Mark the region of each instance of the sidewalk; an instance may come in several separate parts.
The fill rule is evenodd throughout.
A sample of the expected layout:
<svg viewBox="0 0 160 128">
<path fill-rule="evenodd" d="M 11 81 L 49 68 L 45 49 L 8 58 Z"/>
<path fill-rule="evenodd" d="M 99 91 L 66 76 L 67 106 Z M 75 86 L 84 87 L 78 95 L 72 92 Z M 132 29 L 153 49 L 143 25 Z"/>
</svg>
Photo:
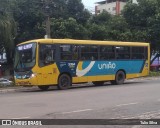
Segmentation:
<svg viewBox="0 0 160 128">
<path fill-rule="evenodd" d="M 0 89 L 0 93 L 14 92 L 19 91 L 27 91 L 34 90 L 38 90 L 38 87 L 37 86 L 33 87 L 26 87 L 18 86 L 15 86 L 11 87 L 1 87 Z"/>
</svg>

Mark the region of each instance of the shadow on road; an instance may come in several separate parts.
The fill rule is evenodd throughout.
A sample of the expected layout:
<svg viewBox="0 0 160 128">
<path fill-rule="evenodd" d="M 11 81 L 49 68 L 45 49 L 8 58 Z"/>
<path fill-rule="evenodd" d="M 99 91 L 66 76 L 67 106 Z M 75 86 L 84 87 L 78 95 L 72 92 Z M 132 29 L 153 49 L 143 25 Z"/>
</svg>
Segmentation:
<svg viewBox="0 0 160 128">
<path fill-rule="evenodd" d="M 106 82 L 104 85 L 100 85 L 96 86 L 91 83 L 77 84 L 73 84 L 71 88 L 66 90 L 58 90 L 56 86 L 51 86 L 47 91 L 43 91 L 41 90 L 37 87 L 25 88 L 25 87 L 22 89 L 16 91 L 20 92 L 43 92 L 58 91 L 67 91 L 76 89 L 76 90 L 80 89 L 91 88 L 96 88 L 94 89 L 99 88 L 117 88 L 121 87 L 134 86 L 139 86 L 139 84 L 143 83 L 143 84 L 147 82 L 145 81 L 136 81 L 132 82 L 134 81 L 129 82 L 131 81 L 126 81 L 124 84 L 120 85 L 111 85 L 110 82 Z"/>
</svg>

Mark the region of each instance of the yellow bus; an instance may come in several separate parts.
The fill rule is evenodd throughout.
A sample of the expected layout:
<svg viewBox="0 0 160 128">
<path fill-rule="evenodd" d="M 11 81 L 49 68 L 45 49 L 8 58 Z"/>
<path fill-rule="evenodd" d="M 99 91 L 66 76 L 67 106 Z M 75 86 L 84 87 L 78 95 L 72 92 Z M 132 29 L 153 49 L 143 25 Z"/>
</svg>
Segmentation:
<svg viewBox="0 0 160 128">
<path fill-rule="evenodd" d="M 15 51 L 14 66 L 14 76 L 16 85 L 21 86 L 38 86 L 42 90 L 47 90 L 51 86 L 57 85 L 59 89 L 66 89 L 71 88 L 72 84 L 79 83 L 91 82 L 96 85 L 101 85 L 105 83 L 103 82 L 109 81 L 113 84 L 123 84 L 126 79 L 145 76 L 149 75 L 150 59 L 150 47 L 149 43 L 133 42 L 127 42 L 105 41 L 82 40 L 64 39 L 39 39 L 28 41 L 18 44 Z"/>
</svg>

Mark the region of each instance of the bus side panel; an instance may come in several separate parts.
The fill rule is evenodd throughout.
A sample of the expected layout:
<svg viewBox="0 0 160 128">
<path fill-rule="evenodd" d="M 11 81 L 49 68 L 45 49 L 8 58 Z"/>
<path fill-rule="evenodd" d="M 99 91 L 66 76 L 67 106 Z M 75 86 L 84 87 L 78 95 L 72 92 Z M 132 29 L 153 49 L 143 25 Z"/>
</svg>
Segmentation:
<svg viewBox="0 0 160 128">
<path fill-rule="evenodd" d="M 37 82 L 38 84 L 36 85 L 53 85 L 57 84 L 57 80 L 59 75 L 59 71 L 57 67 L 56 63 L 42 67 L 38 67 L 38 66 L 33 69 L 33 72 L 36 72 Z"/>
<path fill-rule="evenodd" d="M 78 63 L 78 61 L 59 61 L 61 62 L 57 62 L 57 66 L 59 70 L 60 74 L 66 73 L 70 75 L 72 78 L 72 83 L 84 82 L 88 82 L 88 76 L 84 76 L 80 75 L 81 76 L 77 77 L 77 74 L 76 74 L 79 67 L 81 70 L 82 66 L 81 60 L 80 62 L 79 60 L 79 65 L 77 65 Z M 81 73 L 83 74 L 83 70 Z"/>
<path fill-rule="evenodd" d="M 146 61 L 144 66 L 142 72 L 141 76 L 145 76 L 149 75 L 150 68 L 149 67 L 149 63 L 150 62 Z"/>
<path fill-rule="evenodd" d="M 77 71 L 76 69 L 76 74 L 79 78 L 79 81 L 81 78 L 81 82 L 83 82 L 83 78 L 86 77 L 88 77 L 88 82 L 97 81 L 103 81 L 114 80 L 115 78 L 116 72 L 119 70 L 124 70 L 126 74 L 127 78 L 132 78 L 142 76 L 141 74 L 142 72 L 143 76 L 147 75 L 147 68 L 148 67 L 144 68 L 144 65 L 147 65 L 147 61 L 146 64 L 144 60 L 120 60 L 118 61 L 88 61 L 80 62 L 77 67 L 78 69 Z"/>
<path fill-rule="evenodd" d="M 103 81 L 114 80 L 115 78 L 115 76 L 118 70 L 124 70 L 126 74 L 126 79 L 131 78 L 143 76 L 148 75 L 148 71 L 147 60 L 146 62 L 143 60 L 118 60 L 116 61 L 78 61 L 80 62 L 74 61 L 69 61 L 57 62 L 57 66 L 59 71 L 57 75 L 56 76 L 57 81 L 58 79 L 58 75 L 64 73 L 65 73 L 69 74 L 72 78 L 72 83 L 85 82 L 99 81 Z M 51 68 L 50 70 L 52 70 Z"/>
</svg>

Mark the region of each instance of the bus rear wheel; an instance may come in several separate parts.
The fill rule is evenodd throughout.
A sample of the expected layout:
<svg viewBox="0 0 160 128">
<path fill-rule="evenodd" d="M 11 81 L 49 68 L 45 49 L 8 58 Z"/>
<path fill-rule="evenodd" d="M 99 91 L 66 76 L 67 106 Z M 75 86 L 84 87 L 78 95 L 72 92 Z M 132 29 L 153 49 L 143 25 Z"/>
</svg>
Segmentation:
<svg viewBox="0 0 160 128">
<path fill-rule="evenodd" d="M 41 89 L 43 91 L 44 91 L 48 90 L 49 86 L 38 86 L 40 90 Z"/>
<path fill-rule="evenodd" d="M 58 89 L 63 90 L 70 88 L 72 83 L 71 80 L 70 76 L 66 74 L 63 74 L 59 77 L 58 82 Z"/>
<path fill-rule="evenodd" d="M 100 86 L 104 85 L 104 82 L 102 81 L 98 81 L 96 82 L 91 82 L 96 86 Z"/>
<path fill-rule="evenodd" d="M 125 73 L 122 71 L 118 71 L 116 74 L 115 80 L 110 81 L 111 83 L 111 84 L 115 85 L 119 85 L 124 83 L 125 79 Z"/>
</svg>

